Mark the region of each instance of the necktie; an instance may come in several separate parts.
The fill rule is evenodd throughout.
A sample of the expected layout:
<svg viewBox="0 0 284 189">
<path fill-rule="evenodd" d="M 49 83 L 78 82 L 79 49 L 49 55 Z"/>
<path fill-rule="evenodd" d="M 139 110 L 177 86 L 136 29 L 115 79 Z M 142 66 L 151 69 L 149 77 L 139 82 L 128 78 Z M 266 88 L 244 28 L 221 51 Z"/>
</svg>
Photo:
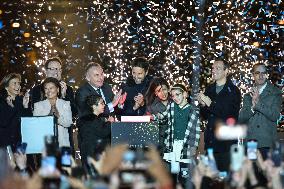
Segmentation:
<svg viewBox="0 0 284 189">
<path fill-rule="evenodd" d="M 96 89 L 97 94 L 101 96 L 102 96 L 100 88 Z"/>
</svg>

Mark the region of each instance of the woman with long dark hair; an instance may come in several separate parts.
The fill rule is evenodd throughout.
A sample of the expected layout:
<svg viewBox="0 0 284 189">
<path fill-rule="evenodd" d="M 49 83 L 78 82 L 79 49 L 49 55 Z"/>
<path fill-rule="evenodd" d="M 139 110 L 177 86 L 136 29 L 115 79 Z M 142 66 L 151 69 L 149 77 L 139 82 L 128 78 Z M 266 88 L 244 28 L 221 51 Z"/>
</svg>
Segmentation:
<svg viewBox="0 0 284 189">
<path fill-rule="evenodd" d="M 152 80 L 148 89 L 145 96 L 147 112 L 146 114 L 157 115 L 166 111 L 168 103 L 169 103 L 169 90 L 170 90 L 168 82 L 163 78 L 159 77 L 157 77 Z M 161 153 L 163 153 L 164 139 L 165 130 L 168 128 L 167 120 L 166 116 L 163 120 L 159 120 L 159 148 Z"/>
</svg>

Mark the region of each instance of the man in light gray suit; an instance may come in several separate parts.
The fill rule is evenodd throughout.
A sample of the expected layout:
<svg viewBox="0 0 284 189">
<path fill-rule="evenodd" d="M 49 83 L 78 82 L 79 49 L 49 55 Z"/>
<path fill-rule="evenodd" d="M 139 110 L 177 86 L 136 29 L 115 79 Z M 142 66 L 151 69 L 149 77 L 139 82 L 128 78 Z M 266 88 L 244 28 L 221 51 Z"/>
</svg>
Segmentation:
<svg viewBox="0 0 284 189">
<path fill-rule="evenodd" d="M 256 139 L 258 143 L 258 147 L 265 160 L 267 156 L 267 153 L 273 145 L 273 144 L 277 139 L 277 120 L 280 114 L 282 101 L 281 91 L 267 80 L 268 76 L 266 66 L 261 63 L 253 65 L 252 71 L 254 82 L 254 86 L 251 91 L 244 96 L 243 103 L 239 116 L 239 122 L 242 123 L 247 124 L 248 127 L 247 140 Z"/>
</svg>

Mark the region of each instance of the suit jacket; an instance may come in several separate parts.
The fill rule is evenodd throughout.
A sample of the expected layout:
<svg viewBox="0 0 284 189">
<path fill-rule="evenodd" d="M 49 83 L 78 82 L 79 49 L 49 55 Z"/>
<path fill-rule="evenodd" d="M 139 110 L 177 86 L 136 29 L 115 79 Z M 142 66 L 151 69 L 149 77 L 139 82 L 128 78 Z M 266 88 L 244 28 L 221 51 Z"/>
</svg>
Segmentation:
<svg viewBox="0 0 284 189">
<path fill-rule="evenodd" d="M 72 123 L 72 115 L 70 103 L 69 101 L 66 101 L 58 98 L 56 102 L 56 107 L 58 111 L 59 115 L 59 118 L 57 119 L 58 131 L 58 136 L 59 146 L 70 146 L 69 136 L 68 131 L 68 127 L 70 127 Z M 49 115 L 51 109 L 51 105 L 49 101 L 47 99 L 42 101 L 41 101 L 34 104 L 34 110 L 33 115 L 36 116 L 45 116 Z"/>
<path fill-rule="evenodd" d="M 279 117 L 281 110 L 282 99 L 281 92 L 278 88 L 274 86 L 268 81 L 267 85 L 259 97 L 259 100 L 254 109 L 254 113 L 251 109 L 252 105 L 252 98 L 249 93 L 244 96 L 243 102 L 243 106 L 240 112 L 239 118 L 239 122 L 242 123 L 247 124 L 248 128 L 247 139 L 254 139 L 258 140 L 258 147 L 272 147 L 273 142 L 277 140 L 277 120 Z"/>
<path fill-rule="evenodd" d="M 87 97 L 93 94 L 99 95 L 91 85 L 88 82 L 86 83 L 78 89 L 75 95 L 75 100 L 78 112 L 78 115 L 79 119 L 83 117 L 84 116 L 92 114 L 92 108 L 87 105 L 86 101 L 86 97 Z M 102 87 L 101 88 L 106 101 L 105 103 L 107 104 L 111 102 L 114 96 L 112 89 L 109 84 L 104 83 Z M 104 115 L 109 115 L 110 113 L 110 109 L 109 111 L 108 106 L 105 107 Z"/>
<path fill-rule="evenodd" d="M 33 106 L 34 108 L 34 103 L 38 102 L 44 99 L 45 98 L 43 93 L 42 90 L 43 87 L 42 84 L 41 84 L 32 88 L 30 93 L 31 97 L 32 108 Z M 71 108 L 72 112 L 72 116 L 75 117 L 77 115 L 77 111 L 75 103 L 74 94 L 73 90 L 71 86 L 67 85 L 66 94 L 67 95 L 63 98 L 62 99 L 66 101 L 70 101 Z"/>
<path fill-rule="evenodd" d="M 207 96 L 209 96 L 212 101 L 210 107 L 204 106 L 206 107 L 201 107 L 201 113 L 202 117 L 208 120 L 208 122 L 204 134 L 205 145 L 205 149 L 213 148 L 214 152 L 229 152 L 230 147 L 235 141 L 221 141 L 216 138 L 214 133 L 215 131 L 215 126 L 217 121 L 222 121 L 225 123 L 228 118 L 233 118 L 237 121 L 239 113 L 241 100 L 241 94 L 238 88 L 233 84 L 231 80 L 227 79 L 227 81 L 222 89 L 217 95 L 216 90 L 216 82 L 212 84 L 207 87 L 204 94 Z"/>
</svg>

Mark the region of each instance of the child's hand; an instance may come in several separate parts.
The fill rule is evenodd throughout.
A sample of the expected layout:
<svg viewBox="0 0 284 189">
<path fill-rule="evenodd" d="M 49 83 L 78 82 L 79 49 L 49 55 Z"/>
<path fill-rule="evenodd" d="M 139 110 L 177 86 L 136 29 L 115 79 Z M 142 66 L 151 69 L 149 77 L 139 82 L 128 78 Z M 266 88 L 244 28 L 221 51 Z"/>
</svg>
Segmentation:
<svg viewBox="0 0 284 189">
<path fill-rule="evenodd" d="M 115 118 L 112 116 L 108 116 L 110 117 L 106 120 L 110 122 L 115 122 Z"/>
</svg>

